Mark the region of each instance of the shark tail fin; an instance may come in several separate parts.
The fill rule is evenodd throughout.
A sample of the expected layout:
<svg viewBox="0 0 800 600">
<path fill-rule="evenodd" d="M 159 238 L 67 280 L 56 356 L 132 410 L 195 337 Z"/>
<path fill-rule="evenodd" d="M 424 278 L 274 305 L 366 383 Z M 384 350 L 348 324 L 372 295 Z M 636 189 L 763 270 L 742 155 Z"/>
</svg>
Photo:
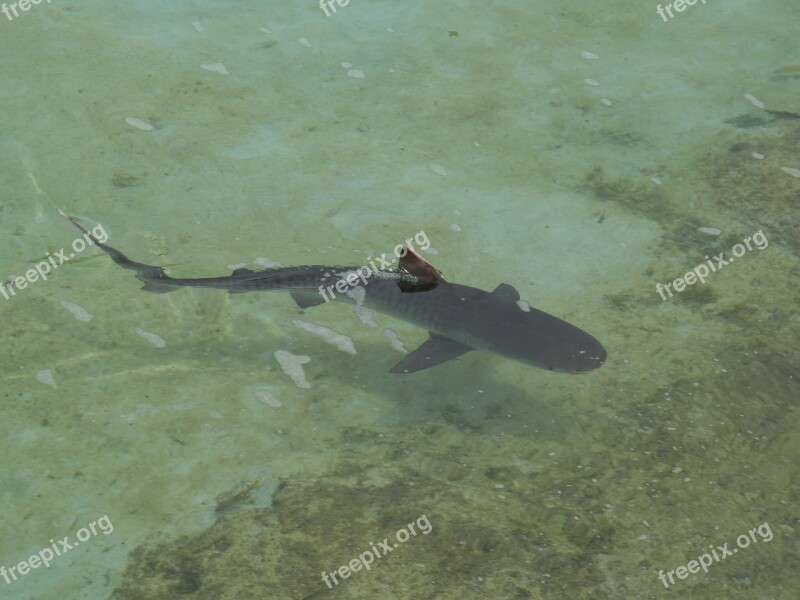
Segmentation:
<svg viewBox="0 0 800 600">
<path fill-rule="evenodd" d="M 74 218 L 60 210 L 59 214 L 69 221 L 89 239 L 96 246 L 110 256 L 117 265 L 136 272 L 136 277 L 145 284 L 142 289 L 157 293 L 168 293 L 178 288 L 173 281 L 164 271 L 162 267 L 140 263 L 133 261 L 120 251 L 99 241 L 93 234 L 88 231 Z"/>
</svg>

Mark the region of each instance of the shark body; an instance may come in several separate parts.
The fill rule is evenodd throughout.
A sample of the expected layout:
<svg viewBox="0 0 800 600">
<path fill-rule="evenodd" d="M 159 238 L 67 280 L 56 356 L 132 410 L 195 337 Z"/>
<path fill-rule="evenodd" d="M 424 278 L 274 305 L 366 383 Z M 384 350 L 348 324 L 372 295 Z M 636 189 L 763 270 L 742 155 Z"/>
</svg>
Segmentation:
<svg viewBox="0 0 800 600">
<path fill-rule="evenodd" d="M 556 371 L 579 373 L 595 370 L 605 362 L 607 354 L 600 342 L 584 331 L 560 319 L 522 303 L 516 289 L 504 282 L 491 292 L 472 287 L 445 281 L 440 273 L 406 245 L 406 254 L 400 258 L 399 270 L 379 270 L 362 279 L 366 285 L 354 288 L 353 293 L 339 295 L 334 299 L 358 304 L 427 329 L 430 338 L 391 369 L 395 373 L 411 373 L 435 366 L 472 350 L 488 351 L 531 365 Z M 364 274 L 356 267 L 310 265 L 260 270 L 238 269 L 228 276 L 205 278 L 172 278 L 161 267 L 135 262 L 119 251 L 99 241 L 73 218 L 61 213 L 121 267 L 135 271 L 145 290 L 161 293 L 171 292 L 182 287 L 206 287 L 226 290 L 232 293 L 279 290 L 288 291 L 300 307 L 305 308 L 321 304 L 325 301 L 320 293 L 323 288 L 352 274 Z"/>
</svg>

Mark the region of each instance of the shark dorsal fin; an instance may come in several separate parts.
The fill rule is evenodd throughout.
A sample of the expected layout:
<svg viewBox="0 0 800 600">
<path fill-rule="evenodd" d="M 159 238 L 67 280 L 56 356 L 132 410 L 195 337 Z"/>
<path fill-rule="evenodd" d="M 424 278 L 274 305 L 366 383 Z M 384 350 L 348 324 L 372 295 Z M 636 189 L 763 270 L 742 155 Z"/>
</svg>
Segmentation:
<svg viewBox="0 0 800 600">
<path fill-rule="evenodd" d="M 434 267 L 407 245 L 404 245 L 405 254 L 400 257 L 399 264 L 400 270 L 416 278 L 416 283 L 401 280 L 397 282 L 400 289 L 404 292 L 414 292 L 427 291 L 434 288 L 440 283 L 445 281 L 438 270 Z"/>
<path fill-rule="evenodd" d="M 412 352 L 408 354 L 389 371 L 393 373 L 410 373 L 430 368 L 457 357 L 473 349 L 474 348 L 433 332 L 429 332 L 429 339 Z"/>
<path fill-rule="evenodd" d="M 520 296 L 518 291 L 514 287 L 510 285 L 505 283 L 502 283 L 495 288 L 496 289 L 492 291 L 492 295 L 508 299 L 514 302 L 520 301 Z"/>
</svg>

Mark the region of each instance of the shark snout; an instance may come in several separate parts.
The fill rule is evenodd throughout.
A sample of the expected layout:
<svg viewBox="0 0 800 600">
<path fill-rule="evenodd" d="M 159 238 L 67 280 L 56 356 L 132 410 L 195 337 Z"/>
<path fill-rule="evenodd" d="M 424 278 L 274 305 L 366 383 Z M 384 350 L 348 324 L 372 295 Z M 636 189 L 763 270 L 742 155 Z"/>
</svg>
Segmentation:
<svg viewBox="0 0 800 600">
<path fill-rule="evenodd" d="M 576 373 L 590 372 L 602 366 L 605 362 L 607 358 L 607 352 L 603 346 L 595 339 L 587 334 L 584 335 L 591 339 L 570 351 L 561 353 L 552 363 L 551 370 Z"/>
</svg>

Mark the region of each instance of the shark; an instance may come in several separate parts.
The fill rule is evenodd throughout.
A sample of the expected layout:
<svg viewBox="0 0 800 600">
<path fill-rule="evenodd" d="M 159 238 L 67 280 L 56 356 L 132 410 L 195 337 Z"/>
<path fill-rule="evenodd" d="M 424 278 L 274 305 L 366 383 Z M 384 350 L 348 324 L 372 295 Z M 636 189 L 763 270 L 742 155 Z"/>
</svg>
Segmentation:
<svg viewBox="0 0 800 600">
<path fill-rule="evenodd" d="M 557 372 L 584 373 L 598 369 L 605 363 L 608 353 L 596 338 L 574 325 L 528 305 L 513 286 L 503 282 L 490 292 L 478 288 L 446 281 L 439 271 L 406 244 L 400 253 L 398 268 L 376 270 L 347 266 L 306 265 L 255 270 L 240 268 L 225 276 L 196 278 L 177 278 L 168 275 L 162 267 L 133 261 L 120 251 L 100 241 L 74 218 L 59 210 L 60 214 L 67 219 L 120 267 L 134 271 L 146 291 L 157 293 L 169 293 L 184 287 L 222 289 L 234 294 L 255 291 L 287 291 L 299 307 L 304 309 L 322 304 L 327 301 L 321 293 L 325 286 L 338 281 L 363 282 L 333 299 L 355 304 L 405 321 L 428 331 L 428 339 L 390 369 L 390 373 L 409 374 L 431 368 L 472 351 L 489 352 L 533 366 Z"/>
</svg>

